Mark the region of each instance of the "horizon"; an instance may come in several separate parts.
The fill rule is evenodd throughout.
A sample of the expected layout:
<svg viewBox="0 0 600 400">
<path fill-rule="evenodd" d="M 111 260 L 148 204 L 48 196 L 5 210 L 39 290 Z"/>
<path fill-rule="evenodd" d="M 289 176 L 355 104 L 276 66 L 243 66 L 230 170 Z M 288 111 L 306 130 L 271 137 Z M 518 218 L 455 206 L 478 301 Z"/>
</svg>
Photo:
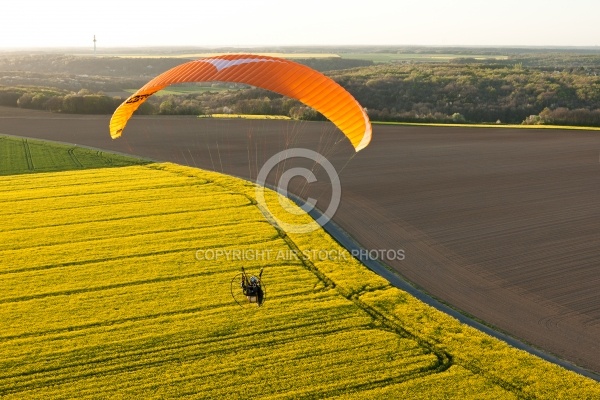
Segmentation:
<svg viewBox="0 0 600 400">
<path fill-rule="evenodd" d="M 141 45 L 115 46 L 98 48 L 99 52 L 131 50 L 177 50 L 181 51 L 186 50 L 204 50 L 208 51 L 233 50 L 237 49 L 244 50 L 267 50 L 271 51 L 293 49 L 335 50 L 354 49 L 408 49 L 431 49 L 435 50 L 444 49 L 481 49 L 494 50 L 527 49 L 550 50 L 568 50 L 572 49 L 593 50 L 600 50 L 600 45 L 488 45 L 484 44 L 480 45 L 463 45 L 457 44 L 439 45 L 435 44 L 427 45 L 396 44 L 382 45 L 347 44 L 342 45 L 266 45 L 221 45 L 217 46 L 187 45 Z M 67 50 L 86 51 L 93 52 L 93 44 L 90 46 L 56 46 L 36 47 L 32 46 L 24 47 L 0 47 L 0 51 L 5 52 L 38 51 L 49 51 L 47 52 Z"/>
</svg>

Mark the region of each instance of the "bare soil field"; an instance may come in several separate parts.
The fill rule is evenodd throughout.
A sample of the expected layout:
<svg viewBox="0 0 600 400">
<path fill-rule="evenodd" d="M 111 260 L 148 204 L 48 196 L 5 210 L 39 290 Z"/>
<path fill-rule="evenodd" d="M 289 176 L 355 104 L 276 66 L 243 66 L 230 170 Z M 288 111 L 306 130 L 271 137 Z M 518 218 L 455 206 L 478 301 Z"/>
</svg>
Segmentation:
<svg viewBox="0 0 600 400">
<path fill-rule="evenodd" d="M 594 372 L 600 372 L 600 161 L 600 136 L 599 132 L 402 126 L 375 125 L 371 145 L 356 155 L 331 124 L 316 122 L 199 119 L 191 117 L 133 117 L 120 140 L 111 140 L 108 131 L 109 116 L 80 116 L 55 114 L 0 107 L 0 134 L 17 135 L 79 144 L 214 170 L 254 180 L 264 161 L 279 151 L 291 147 L 306 147 L 319 151 L 329 159 L 340 173 L 343 197 L 333 220 L 367 249 L 404 250 L 405 259 L 384 260 L 409 281 L 439 299 L 514 336 Z M 319 208 L 326 207 L 330 195 L 323 171 L 314 170 L 320 182 L 308 186 L 302 181 L 292 181 L 291 190 L 302 196 L 320 199 Z"/>
</svg>

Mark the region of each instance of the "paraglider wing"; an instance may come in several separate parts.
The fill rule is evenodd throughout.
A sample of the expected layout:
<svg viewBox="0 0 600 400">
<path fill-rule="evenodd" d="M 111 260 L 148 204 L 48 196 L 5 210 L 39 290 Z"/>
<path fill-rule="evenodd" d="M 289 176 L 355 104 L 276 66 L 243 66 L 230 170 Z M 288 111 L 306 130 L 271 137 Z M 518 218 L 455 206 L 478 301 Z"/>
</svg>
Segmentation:
<svg viewBox="0 0 600 400">
<path fill-rule="evenodd" d="M 279 58 L 247 54 L 236 54 L 211 57 L 188 62 L 175 67 L 155 77 L 121 104 L 114 113 L 110 122 L 110 134 L 113 139 L 120 137 L 127 122 L 136 109 L 151 95 L 172 84 L 188 82 L 197 82 L 216 81 L 242 83 L 266 89 L 293 98 L 318 111 L 336 125 L 347 136 L 357 152 L 367 146 L 371 139 L 371 124 L 365 111 L 352 95 L 330 78 L 302 64 Z"/>
</svg>

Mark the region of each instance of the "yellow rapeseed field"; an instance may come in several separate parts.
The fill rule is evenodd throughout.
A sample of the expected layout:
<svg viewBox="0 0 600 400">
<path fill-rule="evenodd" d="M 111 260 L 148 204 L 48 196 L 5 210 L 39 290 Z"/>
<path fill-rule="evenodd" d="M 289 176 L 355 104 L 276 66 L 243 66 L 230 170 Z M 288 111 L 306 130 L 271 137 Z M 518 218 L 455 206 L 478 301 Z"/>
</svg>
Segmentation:
<svg viewBox="0 0 600 400">
<path fill-rule="evenodd" d="M 160 398 L 183 397 L 214 399 L 383 398 L 441 399 L 450 398 L 503 398 L 600 399 L 600 384 L 518 350 L 466 326 L 397 289 L 361 265 L 322 230 L 306 234 L 286 234 L 269 223 L 255 202 L 255 184 L 219 174 L 166 163 L 123 167 L 2 176 L 0 184 L 0 397 L 8 399 L 52 398 Z M 242 266 L 252 274 L 263 268 L 268 301 L 261 307 L 237 304 L 231 296 L 231 282 Z M 333 250 L 344 256 L 333 259 L 306 256 L 305 250 Z M 267 200 L 279 218 L 290 218 L 274 205 L 279 204 L 275 192 L 267 192 Z M 295 215 L 292 222 L 309 222 L 308 215 Z"/>
</svg>

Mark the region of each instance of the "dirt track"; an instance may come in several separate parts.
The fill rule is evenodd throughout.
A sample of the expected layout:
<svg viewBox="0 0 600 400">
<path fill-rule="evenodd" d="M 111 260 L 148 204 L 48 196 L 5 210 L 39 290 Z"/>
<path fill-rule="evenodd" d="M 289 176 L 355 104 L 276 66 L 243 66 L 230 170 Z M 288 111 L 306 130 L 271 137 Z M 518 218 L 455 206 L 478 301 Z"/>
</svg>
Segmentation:
<svg viewBox="0 0 600 400">
<path fill-rule="evenodd" d="M 531 130 L 375 126 L 372 144 L 347 162 L 354 152 L 345 141 L 332 145 L 339 134 L 327 123 L 297 123 L 281 121 L 222 121 L 167 117 L 137 117 L 130 122 L 122 139 L 112 141 L 108 134 L 108 116 L 68 116 L 0 108 L 0 134 L 20 135 L 81 144 L 216 170 L 253 179 L 266 158 L 287 147 L 308 147 L 326 154 L 341 174 L 342 200 L 334 220 L 364 246 L 373 249 L 403 249 L 407 258 L 387 262 L 406 278 L 436 297 L 538 347 L 598 373 L 600 366 L 600 132 Z M 329 196 L 323 175 L 317 171 L 320 183 L 311 185 L 305 194 L 327 202 Z"/>
</svg>

